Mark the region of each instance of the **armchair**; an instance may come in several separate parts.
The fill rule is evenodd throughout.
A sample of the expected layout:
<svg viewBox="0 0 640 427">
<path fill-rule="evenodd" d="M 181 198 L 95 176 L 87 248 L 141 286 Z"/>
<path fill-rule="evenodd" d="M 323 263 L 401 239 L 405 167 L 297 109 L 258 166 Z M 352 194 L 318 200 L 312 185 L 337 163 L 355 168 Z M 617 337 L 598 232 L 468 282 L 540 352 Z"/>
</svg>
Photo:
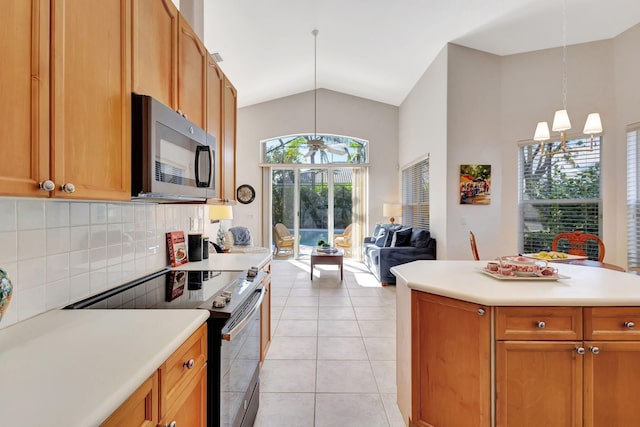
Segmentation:
<svg viewBox="0 0 640 427">
<path fill-rule="evenodd" d="M 294 238 L 284 224 L 278 223 L 273 226 L 272 232 L 273 236 L 274 250 L 274 256 L 280 256 L 283 252 L 289 255 L 293 253 L 293 251 L 295 240 Z"/>
<path fill-rule="evenodd" d="M 349 224 L 344 230 L 343 233 L 338 234 L 334 234 L 334 238 L 333 241 L 335 246 L 341 248 L 345 251 L 345 255 L 349 256 L 351 255 L 352 241 L 352 230 L 353 224 Z"/>
</svg>

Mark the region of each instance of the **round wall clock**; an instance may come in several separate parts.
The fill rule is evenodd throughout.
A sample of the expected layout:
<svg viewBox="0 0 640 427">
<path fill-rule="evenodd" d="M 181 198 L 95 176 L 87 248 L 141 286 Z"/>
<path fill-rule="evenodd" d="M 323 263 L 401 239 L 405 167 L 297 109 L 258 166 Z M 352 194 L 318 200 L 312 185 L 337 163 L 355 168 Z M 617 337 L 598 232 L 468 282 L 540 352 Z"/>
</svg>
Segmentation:
<svg viewBox="0 0 640 427">
<path fill-rule="evenodd" d="M 247 204 L 251 203 L 255 198 L 255 191 L 252 186 L 247 184 L 243 184 L 237 188 L 236 196 L 237 194 L 237 199 L 240 203 Z"/>
</svg>

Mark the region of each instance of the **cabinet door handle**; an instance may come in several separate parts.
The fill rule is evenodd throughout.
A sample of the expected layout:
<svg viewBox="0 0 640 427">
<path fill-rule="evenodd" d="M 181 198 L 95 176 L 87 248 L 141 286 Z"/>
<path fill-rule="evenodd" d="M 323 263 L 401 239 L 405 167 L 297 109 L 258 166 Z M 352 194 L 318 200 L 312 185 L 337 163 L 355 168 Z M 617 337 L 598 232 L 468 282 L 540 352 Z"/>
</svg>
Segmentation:
<svg viewBox="0 0 640 427">
<path fill-rule="evenodd" d="M 589 348 L 591 352 L 595 355 L 596 355 L 600 353 L 600 351 L 599 347 L 595 346 L 590 346 Z"/>
<path fill-rule="evenodd" d="M 49 180 L 45 180 L 45 181 L 39 183 L 39 188 L 43 190 L 43 191 L 50 192 L 54 190 L 55 188 L 55 184 L 53 181 Z"/>
<path fill-rule="evenodd" d="M 628 322 L 624 322 L 624 326 L 629 329 L 633 329 L 635 327 L 635 323 L 632 321 L 626 321 Z"/>
<path fill-rule="evenodd" d="M 189 360 L 183 363 L 183 367 L 184 367 L 188 369 L 193 369 L 193 368 L 195 364 L 194 358 Z"/>
<path fill-rule="evenodd" d="M 74 184 L 70 183 L 65 183 L 61 188 L 61 190 L 67 193 L 73 193 L 75 192 L 75 188 Z"/>
<path fill-rule="evenodd" d="M 484 316 L 486 312 L 483 308 L 479 308 L 478 310 L 477 308 L 477 314 L 480 316 Z"/>
<path fill-rule="evenodd" d="M 538 328 L 543 329 L 546 327 L 546 322 L 542 321 L 538 321 L 536 325 L 537 325 Z"/>
<path fill-rule="evenodd" d="M 579 355 L 584 355 L 585 353 L 585 348 L 583 347 L 576 347 L 576 350 Z"/>
<path fill-rule="evenodd" d="M 175 421 L 173 421 L 167 424 L 165 424 L 165 427 L 175 427 L 177 426 L 177 422 Z"/>
</svg>

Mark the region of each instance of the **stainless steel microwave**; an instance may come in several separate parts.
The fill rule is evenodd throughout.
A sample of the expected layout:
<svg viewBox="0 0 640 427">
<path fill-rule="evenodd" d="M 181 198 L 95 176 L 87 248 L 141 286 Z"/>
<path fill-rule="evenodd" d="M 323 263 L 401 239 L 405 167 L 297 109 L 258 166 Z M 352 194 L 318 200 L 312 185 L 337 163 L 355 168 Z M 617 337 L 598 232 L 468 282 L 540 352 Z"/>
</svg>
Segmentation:
<svg viewBox="0 0 640 427">
<path fill-rule="evenodd" d="M 200 202 L 215 197 L 215 161 L 216 142 L 215 138 L 191 122 L 184 116 L 147 95 L 132 94 L 132 199 L 165 202 L 178 202 L 183 201 Z"/>
</svg>

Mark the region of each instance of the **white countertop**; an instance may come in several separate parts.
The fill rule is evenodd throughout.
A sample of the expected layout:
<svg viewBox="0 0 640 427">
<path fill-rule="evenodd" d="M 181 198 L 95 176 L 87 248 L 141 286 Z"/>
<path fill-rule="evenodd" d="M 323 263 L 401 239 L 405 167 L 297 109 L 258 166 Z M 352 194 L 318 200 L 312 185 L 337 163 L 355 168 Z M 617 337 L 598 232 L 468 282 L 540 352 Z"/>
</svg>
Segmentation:
<svg viewBox="0 0 640 427">
<path fill-rule="evenodd" d="M 571 265 L 558 263 L 553 265 L 563 275 L 570 276 L 570 279 L 562 279 L 554 281 L 543 281 L 531 280 L 515 281 L 499 280 L 479 272 L 488 261 L 446 261 L 417 261 L 390 268 L 392 273 L 396 276 L 398 281 L 412 289 L 475 303 L 492 306 L 640 306 L 640 276 L 602 268 Z"/>
<path fill-rule="evenodd" d="M 252 267 L 262 268 L 267 263 L 271 260 L 271 253 L 211 253 L 209 258 L 201 261 L 190 262 L 176 267 L 172 267 L 172 270 L 213 271 L 239 271 L 246 270 Z"/>
<path fill-rule="evenodd" d="M 132 394 L 210 315 L 207 310 L 54 310 L 0 330 L 0 423 L 4 426 L 95 426 L 102 422 Z"/>
</svg>

